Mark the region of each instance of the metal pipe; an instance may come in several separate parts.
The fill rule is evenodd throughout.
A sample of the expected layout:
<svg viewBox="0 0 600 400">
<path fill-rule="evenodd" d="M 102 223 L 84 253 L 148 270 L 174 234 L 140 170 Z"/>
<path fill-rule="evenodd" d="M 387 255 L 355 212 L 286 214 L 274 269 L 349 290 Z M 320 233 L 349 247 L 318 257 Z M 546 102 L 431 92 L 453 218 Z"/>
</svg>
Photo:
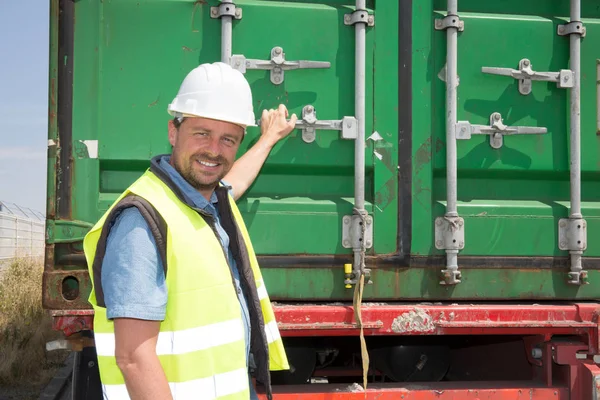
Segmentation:
<svg viewBox="0 0 600 400">
<path fill-rule="evenodd" d="M 450 26 L 447 30 L 447 62 L 446 91 L 446 137 L 447 199 L 446 216 L 450 217 L 454 217 L 458 216 L 457 207 L 457 147 L 454 130 L 457 119 L 457 41 L 458 29 Z M 457 0 L 448 0 L 447 4 L 448 8 L 448 15 L 457 15 Z"/>
<path fill-rule="evenodd" d="M 364 213 L 365 201 L 365 98 L 366 62 L 366 23 L 355 23 L 355 115 L 358 125 L 358 135 L 355 141 L 355 172 L 354 187 L 355 207 L 358 213 Z M 362 247 L 353 248 L 354 256 L 354 270 L 363 272 Z M 356 0 L 356 10 L 362 10 L 366 9 L 366 0 Z M 360 243 L 364 243 L 364 239 Z"/>
<path fill-rule="evenodd" d="M 457 88 L 458 84 L 457 63 L 457 50 L 458 28 L 454 27 L 447 27 L 447 37 L 446 95 L 446 159 L 447 181 L 447 203 L 445 216 L 448 218 L 458 218 L 457 201 L 457 146 L 455 134 L 455 126 L 457 122 Z M 458 255 L 459 251 L 456 249 L 446 249 L 446 270 L 443 271 L 445 278 L 445 283 L 453 284 L 458 282 Z M 454 15 L 458 14 L 458 0 L 447 0 L 448 16 Z"/>
<path fill-rule="evenodd" d="M 571 218 L 581 218 L 581 150 L 580 127 L 580 96 L 581 92 L 580 79 L 580 52 L 581 36 L 578 34 L 570 34 L 570 67 L 573 72 L 573 88 L 571 89 L 570 104 L 571 115 L 570 120 L 570 168 L 571 190 Z M 571 22 L 579 22 L 581 13 L 580 0 L 571 0 Z"/>
<path fill-rule="evenodd" d="M 573 86 L 571 90 L 570 103 L 570 198 L 571 205 L 570 208 L 570 219 L 581 219 L 581 140 L 580 107 L 581 86 L 580 75 L 581 37 L 579 34 L 570 34 L 570 68 L 573 72 Z M 581 283 L 582 280 L 581 273 L 583 269 L 582 264 L 582 250 L 570 250 L 571 265 L 570 269 L 573 277 L 571 281 Z M 570 7 L 570 15 L 571 23 L 576 22 L 580 22 L 581 16 L 581 7 L 580 0 L 571 0 Z"/>
<path fill-rule="evenodd" d="M 232 16 L 222 16 L 221 19 L 221 62 L 229 64 L 232 53 Z"/>
<path fill-rule="evenodd" d="M 367 24 L 361 23 L 355 24 L 355 38 L 356 42 L 355 59 L 355 114 L 358 124 L 358 136 L 355 142 L 355 206 L 359 209 L 364 209 L 365 193 L 365 181 L 364 177 L 365 165 L 365 89 L 366 69 L 365 65 L 366 39 L 365 29 Z M 361 1 L 357 1 L 358 8 Z"/>
</svg>

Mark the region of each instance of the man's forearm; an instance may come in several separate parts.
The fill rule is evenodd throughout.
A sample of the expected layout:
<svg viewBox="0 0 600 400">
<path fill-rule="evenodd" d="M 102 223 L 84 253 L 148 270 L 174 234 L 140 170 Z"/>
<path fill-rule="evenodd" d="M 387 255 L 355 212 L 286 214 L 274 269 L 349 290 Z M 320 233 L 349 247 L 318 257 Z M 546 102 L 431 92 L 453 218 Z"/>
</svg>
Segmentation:
<svg viewBox="0 0 600 400">
<path fill-rule="evenodd" d="M 233 187 L 233 191 L 234 199 L 237 200 L 241 197 L 255 180 L 272 148 L 273 144 L 262 138 L 239 159 L 235 162 L 228 174 L 223 179 Z"/>
<path fill-rule="evenodd" d="M 119 367 L 123 374 L 129 394 L 132 400 L 144 400 L 148 399 L 165 400 L 171 400 L 172 397 L 169 385 L 162 367 L 156 354 L 149 354 L 143 356 L 136 360 L 126 361 L 119 362 Z"/>
<path fill-rule="evenodd" d="M 160 325 L 160 321 L 150 321 L 127 318 L 115 318 L 115 350 L 116 362 L 123 375 L 131 399 L 135 400 L 158 399 L 171 400 L 172 397 L 166 376 L 156 353 L 156 349 Z"/>
</svg>

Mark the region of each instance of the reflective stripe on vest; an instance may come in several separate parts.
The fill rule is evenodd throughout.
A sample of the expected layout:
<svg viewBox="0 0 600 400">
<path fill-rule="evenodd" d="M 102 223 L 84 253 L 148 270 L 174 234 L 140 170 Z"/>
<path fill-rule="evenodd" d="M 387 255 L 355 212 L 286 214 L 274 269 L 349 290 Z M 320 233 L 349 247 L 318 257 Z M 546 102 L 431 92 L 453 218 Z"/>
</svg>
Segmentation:
<svg viewBox="0 0 600 400">
<path fill-rule="evenodd" d="M 249 395 L 249 382 L 247 370 L 242 318 L 238 300 L 231 278 L 231 273 L 221 245 L 211 228 L 198 213 L 180 201 L 172 191 L 152 172 L 148 171 L 121 195 L 87 235 L 84 241 L 84 249 L 93 286 L 93 275 L 92 266 L 97 244 L 103 226 L 110 211 L 122 198 L 131 193 L 144 198 L 155 207 L 167 224 L 167 252 L 168 270 L 166 280 L 168 291 L 166 318 L 161 322 L 156 351 L 172 391 L 180 399 L 202 398 L 219 399 L 226 396 L 227 400 L 247 399 Z M 106 319 L 106 309 L 97 305 L 93 289 L 88 299 L 94 308 L 94 327 L 99 369 L 106 399 L 129 399 L 122 374 L 116 363 L 114 328 L 113 321 Z M 271 370 L 289 369 L 280 335 L 271 305 L 246 228 L 236 205 L 230 196 L 232 212 L 246 245 L 262 311 L 269 351 L 269 366 Z"/>
<path fill-rule="evenodd" d="M 238 320 L 234 319 L 229 321 L 221 322 L 205 326 L 198 327 L 177 331 L 163 331 L 159 332 L 156 348 L 157 355 L 172 355 L 190 353 L 210 348 L 210 347 L 223 345 L 235 342 L 243 339 L 244 331 Z M 115 356 L 115 337 L 113 333 L 96 333 L 94 337 L 98 356 Z M 202 342 L 197 338 L 203 338 Z"/>
<path fill-rule="evenodd" d="M 202 399 L 210 400 L 238 393 L 245 393 L 246 399 L 249 398 L 248 386 L 244 387 L 238 383 L 244 380 L 248 381 L 247 370 L 244 368 L 212 377 L 177 383 L 169 383 L 173 399 Z M 107 399 L 128 399 L 129 397 L 125 384 L 117 385 L 103 385 L 103 391 Z"/>
</svg>

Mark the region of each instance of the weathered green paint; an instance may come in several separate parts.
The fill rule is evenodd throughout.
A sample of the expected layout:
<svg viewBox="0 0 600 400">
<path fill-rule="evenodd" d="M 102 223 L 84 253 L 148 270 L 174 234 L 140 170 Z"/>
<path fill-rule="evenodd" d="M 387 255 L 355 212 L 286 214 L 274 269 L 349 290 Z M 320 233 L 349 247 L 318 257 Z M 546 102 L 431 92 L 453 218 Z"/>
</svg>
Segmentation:
<svg viewBox="0 0 600 400">
<path fill-rule="evenodd" d="M 557 26 L 569 20 L 569 1 L 543 2 L 510 1 L 501 3 L 460 0 L 458 13 L 465 24 L 465 30 L 458 35 L 458 120 L 489 126 L 489 117 L 494 112 L 501 112 L 506 125 L 543 126 L 548 128 L 548 134 L 505 137 L 502 150 L 490 148 L 488 136 L 476 135 L 471 139 L 458 141 L 458 211 L 465 219 L 465 247 L 461 255 L 500 256 L 564 256 L 569 253 L 558 250 L 558 220 L 569 215 L 569 90 L 557 88 L 555 83 L 533 82 L 531 95 L 524 96 L 519 93 L 517 79 L 481 73 L 481 66 L 518 68 L 519 59 L 529 58 L 535 71 L 556 71 L 569 68 L 569 38 L 557 36 Z M 413 192 L 413 225 L 412 248 L 414 254 L 444 254 L 433 246 L 433 220 L 445 212 L 446 187 L 445 174 L 445 83 L 437 76 L 446 63 L 446 32 L 433 30 L 434 18 L 444 18 L 446 1 L 418 1 L 414 6 L 413 25 Z M 584 256 L 600 257 L 600 244 L 592 239 L 600 232 L 600 188 L 598 181 L 600 138 L 595 134 L 596 108 L 596 60 L 600 43 L 600 7 L 593 0 L 582 0 L 582 17 L 588 32 L 581 45 L 582 211 L 588 223 L 588 248 Z"/>
<path fill-rule="evenodd" d="M 46 224 L 46 243 L 49 244 L 82 242 L 86 234 L 93 226 L 93 224 L 84 221 L 62 220 L 51 220 L 47 219 Z"/>
<path fill-rule="evenodd" d="M 448 300 L 524 300 L 545 299 L 560 300 L 598 298 L 598 287 L 591 284 L 578 287 L 567 284 L 564 271 L 549 269 L 464 269 L 462 283 L 453 287 L 439 285 L 440 275 L 438 269 L 428 268 L 407 268 L 387 267 L 373 269 L 371 275 L 375 283 L 364 287 L 364 298 L 370 300 L 381 300 L 390 301 L 403 299 L 416 301 L 426 299 L 443 301 Z M 306 300 L 325 299 L 333 301 L 344 300 L 352 301 L 354 289 L 345 289 L 343 267 L 335 268 L 263 268 L 265 283 L 269 290 L 269 296 L 276 300 Z M 589 271 L 589 282 L 597 282 L 600 277 L 600 270 Z"/>
<path fill-rule="evenodd" d="M 47 173 L 47 190 L 46 213 L 47 217 L 51 219 L 55 217 L 56 209 L 56 170 L 58 154 L 58 150 L 57 105 L 57 75 L 58 39 L 58 12 L 59 14 L 58 0 L 52 0 L 50 3 L 50 12 L 49 35 L 50 40 L 49 57 L 48 111 L 48 150 Z"/>
<path fill-rule="evenodd" d="M 492 112 L 501 112 L 507 125 L 546 126 L 548 135 L 507 137 L 501 150 L 492 150 L 485 135 L 458 142 L 459 213 L 465 219 L 466 245 L 460 256 L 499 257 L 566 257 L 557 244 L 558 219 L 569 215 L 569 93 L 552 83 L 534 82 L 530 96 L 519 95 L 515 79 L 481 73 L 481 66 L 516 67 L 521 58 L 530 58 L 535 71 L 556 71 L 569 67 L 569 38 L 557 36 L 556 27 L 568 19 L 569 0 L 549 2 L 527 1 L 486 2 L 459 0 L 459 13 L 466 25 L 458 40 L 458 119 L 486 125 Z M 80 243 L 74 243 L 101 215 L 117 196 L 147 168 L 150 157 L 169 152 L 166 109 L 186 73 L 199 64 L 220 59 L 220 20 L 210 18 L 210 8 L 219 1 L 107 1 L 83 0 L 76 2 L 73 117 L 72 217 L 77 228 L 49 217 L 48 244 L 57 243 L 55 261 L 81 250 Z M 369 255 L 390 255 L 398 251 L 398 152 L 403 143 L 399 132 L 398 109 L 412 101 L 412 256 L 444 255 L 434 247 L 434 219 L 445 212 L 445 84 L 438 76 L 445 63 L 446 33 L 434 30 L 434 20 L 445 16 L 445 0 L 418 0 L 413 2 L 412 27 L 412 87 L 398 87 L 399 3 L 395 1 L 367 1 L 368 8 L 375 13 L 376 26 L 367 28 L 366 136 L 377 131 L 383 140 L 366 140 L 366 207 L 374 217 L 374 246 Z M 259 255 L 351 255 L 341 244 L 342 217 L 353 212 L 354 141 L 341 140 L 338 131 L 318 131 L 315 143 L 305 144 L 298 129 L 275 147 L 255 183 L 239 203 Z M 343 15 L 353 10 L 353 0 L 294 1 L 236 0 L 244 18 L 233 23 L 233 54 L 243 54 L 248 58 L 267 59 L 273 46 L 282 46 L 288 60 L 330 61 L 330 69 L 287 71 L 283 85 L 272 85 L 268 71 L 248 71 L 246 75 L 253 90 L 256 114 L 282 103 L 299 116 L 304 105 L 313 104 L 320 119 L 336 119 L 354 115 L 354 28 L 343 25 Z M 403 265 L 372 268 L 373 284 L 366 287 L 364 299 L 420 299 L 443 300 L 496 299 L 583 299 L 600 297 L 599 271 L 589 270 L 590 285 L 575 288 L 566 284 L 566 269 L 463 268 L 463 282 L 452 289 L 439 285 L 443 256 L 437 266 L 426 268 Z M 588 248 L 584 256 L 600 257 L 600 244 L 593 240 L 600 234 L 599 138 L 596 134 L 596 62 L 600 39 L 600 7 L 592 0 L 582 0 L 582 12 L 588 33 L 582 44 L 582 125 L 583 213 L 588 223 Z M 263 270 L 271 296 L 278 299 L 335 300 L 352 298 L 344 286 L 342 264 L 330 266 L 268 267 Z M 58 0 L 52 1 L 50 87 L 56 76 L 58 39 L 56 21 Z M 49 215 L 53 215 L 56 198 L 55 150 L 50 150 L 48 182 Z M 59 271 L 52 278 L 57 283 L 80 267 L 71 261 L 54 265 Z M 250 127 L 239 156 L 257 141 L 259 129 Z M 88 157 L 84 140 L 98 140 L 98 159 Z M 58 140 L 55 119 L 49 119 L 49 139 Z M 82 278 L 80 299 L 87 297 L 87 280 Z M 50 114 L 57 112 L 52 89 Z M 53 297 L 53 307 L 60 307 L 60 298 Z"/>
</svg>

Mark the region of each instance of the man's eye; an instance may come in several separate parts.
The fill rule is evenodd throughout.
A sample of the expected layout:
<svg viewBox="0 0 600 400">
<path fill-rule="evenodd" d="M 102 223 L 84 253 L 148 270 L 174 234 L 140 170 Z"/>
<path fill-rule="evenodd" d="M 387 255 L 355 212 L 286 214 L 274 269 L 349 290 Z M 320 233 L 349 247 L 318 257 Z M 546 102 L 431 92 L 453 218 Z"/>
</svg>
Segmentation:
<svg viewBox="0 0 600 400">
<path fill-rule="evenodd" d="M 195 132 L 194 135 L 197 136 L 205 136 L 208 134 L 205 132 Z"/>
</svg>

